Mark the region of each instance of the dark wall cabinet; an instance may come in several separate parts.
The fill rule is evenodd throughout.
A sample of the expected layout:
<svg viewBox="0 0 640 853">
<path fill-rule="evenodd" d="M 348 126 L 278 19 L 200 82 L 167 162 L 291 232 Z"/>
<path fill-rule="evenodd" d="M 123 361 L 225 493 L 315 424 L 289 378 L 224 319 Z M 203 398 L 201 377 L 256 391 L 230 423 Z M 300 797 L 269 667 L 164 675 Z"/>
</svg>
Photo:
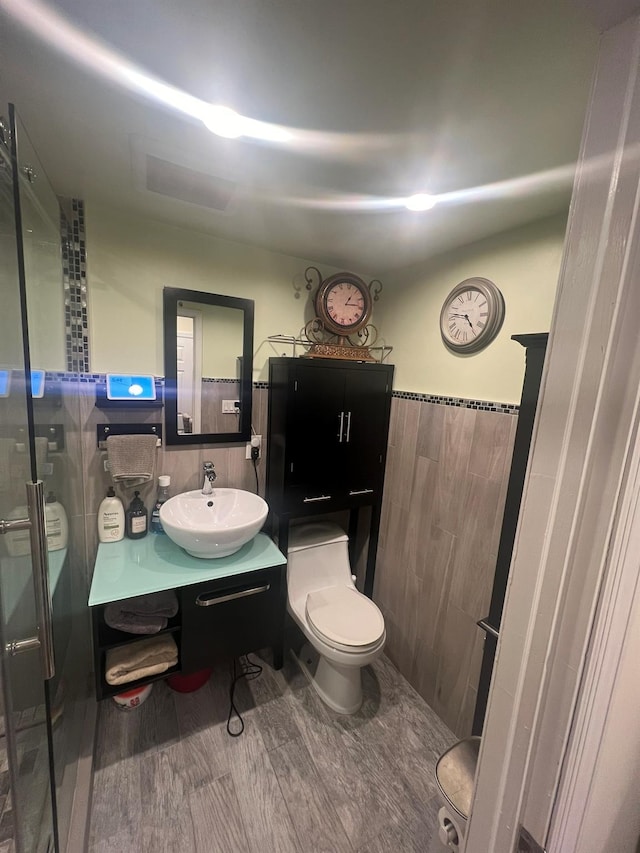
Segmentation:
<svg viewBox="0 0 640 853">
<path fill-rule="evenodd" d="M 360 507 L 371 506 L 371 513 L 365 593 L 372 592 L 387 446 L 393 374 L 394 366 L 377 363 L 353 363 L 330 359 L 275 358 L 270 360 L 267 491 L 266 497 L 273 517 L 277 522 L 280 551 L 286 552 L 290 518 L 342 510 L 351 510 L 350 541 L 354 539 Z"/>
</svg>

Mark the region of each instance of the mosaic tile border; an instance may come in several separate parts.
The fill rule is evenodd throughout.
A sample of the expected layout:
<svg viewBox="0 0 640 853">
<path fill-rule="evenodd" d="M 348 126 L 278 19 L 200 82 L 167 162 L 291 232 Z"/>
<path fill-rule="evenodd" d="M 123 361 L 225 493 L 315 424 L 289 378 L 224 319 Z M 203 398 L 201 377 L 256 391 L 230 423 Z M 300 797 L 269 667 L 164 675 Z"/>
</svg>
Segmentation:
<svg viewBox="0 0 640 853">
<path fill-rule="evenodd" d="M 516 404 L 510 404 L 426 394 L 416 392 L 392 391 L 392 397 L 399 399 L 405 399 L 442 405 L 494 412 L 501 414 L 517 415 L 520 407 Z M 46 372 L 46 380 L 77 381 L 87 383 L 104 384 L 106 380 L 105 374 L 95 374 L 72 372 Z M 260 380 L 252 383 L 253 390 L 268 390 L 270 384 L 266 381 Z M 155 377 L 156 387 L 164 387 L 164 377 Z M 202 379 L 205 381 L 236 382 L 236 380 L 223 379 L 219 380 Z"/>
<path fill-rule="evenodd" d="M 517 415 L 519 411 L 519 405 L 461 398 L 402 391 L 392 391 L 392 397 L 400 399 L 405 399 L 436 404 L 477 410 L 494 412 L 500 414 Z"/>
<path fill-rule="evenodd" d="M 84 201 L 74 198 L 61 200 L 61 210 L 60 223 L 63 270 L 64 303 L 65 311 L 65 351 L 68 370 L 86 373 L 90 370 L 87 295 L 86 242 Z"/>
</svg>

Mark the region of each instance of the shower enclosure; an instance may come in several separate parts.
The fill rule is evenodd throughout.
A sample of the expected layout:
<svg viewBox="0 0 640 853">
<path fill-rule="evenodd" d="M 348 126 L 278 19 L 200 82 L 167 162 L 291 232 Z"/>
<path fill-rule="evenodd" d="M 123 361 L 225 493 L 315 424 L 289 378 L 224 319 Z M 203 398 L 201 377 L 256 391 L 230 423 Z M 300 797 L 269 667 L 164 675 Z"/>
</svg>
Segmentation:
<svg viewBox="0 0 640 853">
<path fill-rule="evenodd" d="M 82 849 L 84 805 L 90 795 L 82 773 L 92 749 L 93 702 L 90 691 L 90 637 L 88 617 L 83 492 L 81 475 L 82 427 L 78 377 L 66 372 L 65 303 L 62 272 L 59 203 L 12 105 L 0 128 L 0 289 L 0 516 L 0 746 L 0 853 L 39 853 Z"/>
</svg>

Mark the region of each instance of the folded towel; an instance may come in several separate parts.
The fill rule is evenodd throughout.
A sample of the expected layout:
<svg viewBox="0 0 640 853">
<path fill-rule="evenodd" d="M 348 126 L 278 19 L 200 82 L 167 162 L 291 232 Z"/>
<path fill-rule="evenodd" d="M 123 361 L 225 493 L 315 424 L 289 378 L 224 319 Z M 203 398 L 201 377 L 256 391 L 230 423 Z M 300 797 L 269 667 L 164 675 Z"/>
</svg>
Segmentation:
<svg viewBox="0 0 640 853">
<path fill-rule="evenodd" d="M 175 616 L 178 610 L 178 601 L 175 591 L 169 590 L 157 593 L 135 597 L 115 602 L 107 605 L 104 610 L 104 617 L 106 624 L 115 629 L 136 634 L 154 634 L 166 628 L 169 618 Z"/>
<path fill-rule="evenodd" d="M 131 487 L 140 485 L 153 479 L 154 473 L 157 441 L 157 437 L 152 434 L 143 434 L 141 435 L 117 435 L 109 436 L 106 441 L 110 474 L 114 483 L 120 483 L 126 487 Z"/>
<path fill-rule="evenodd" d="M 106 655 L 105 680 L 112 685 L 119 685 L 164 672 L 178 663 L 178 649 L 173 638 L 169 633 L 161 636 L 145 639 L 107 650 Z"/>
</svg>

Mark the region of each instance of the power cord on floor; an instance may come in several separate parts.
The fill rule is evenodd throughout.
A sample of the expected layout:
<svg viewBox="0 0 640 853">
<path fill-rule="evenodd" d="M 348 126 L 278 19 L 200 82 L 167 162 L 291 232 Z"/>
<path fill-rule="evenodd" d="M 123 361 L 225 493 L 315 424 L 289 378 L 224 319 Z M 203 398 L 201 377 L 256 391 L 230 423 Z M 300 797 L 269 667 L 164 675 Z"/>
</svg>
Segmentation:
<svg viewBox="0 0 640 853">
<path fill-rule="evenodd" d="M 240 672 L 237 671 L 236 662 L 235 658 L 233 659 L 230 689 L 230 708 L 226 727 L 228 735 L 232 737 L 238 737 L 244 732 L 244 722 L 242 717 L 235 704 L 234 694 L 236 685 L 240 679 L 244 678 L 248 681 L 260 677 L 263 667 L 251 660 L 248 654 L 240 657 Z M 239 731 L 231 731 L 231 725 L 232 717 L 235 713 L 240 725 Z"/>
</svg>

